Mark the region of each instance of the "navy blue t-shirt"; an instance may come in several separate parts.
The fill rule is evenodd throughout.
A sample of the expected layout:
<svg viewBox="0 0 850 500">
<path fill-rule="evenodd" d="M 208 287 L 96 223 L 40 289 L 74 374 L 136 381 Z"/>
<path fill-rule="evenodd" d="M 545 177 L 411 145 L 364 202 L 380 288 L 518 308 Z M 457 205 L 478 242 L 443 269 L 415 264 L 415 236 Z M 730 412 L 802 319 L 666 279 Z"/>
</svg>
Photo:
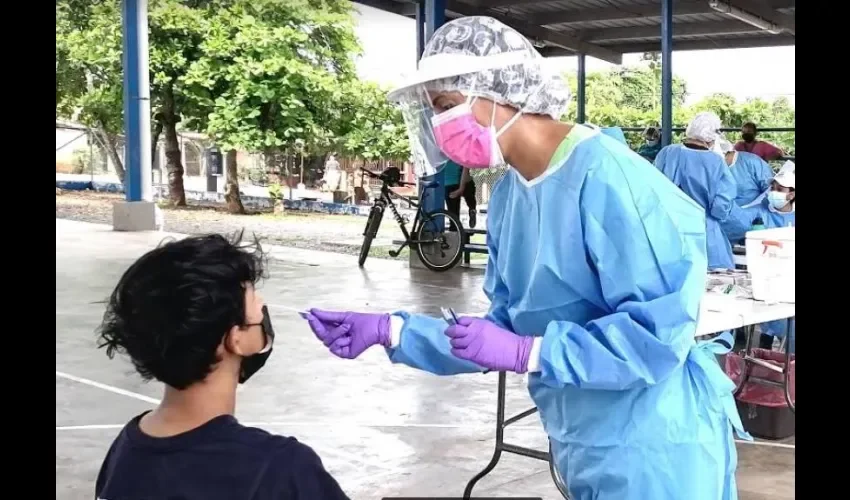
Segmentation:
<svg viewBox="0 0 850 500">
<path fill-rule="evenodd" d="M 335 480 L 325 469 L 319 457 L 311 448 L 293 438 L 274 435 L 259 429 L 243 426 L 232 416 L 219 416 L 199 427 L 172 437 L 159 438 L 146 435 L 138 428 L 142 414 L 131 420 L 122 430 L 111 446 L 103 463 L 96 484 L 96 498 L 106 500 L 349 500 Z"/>
</svg>

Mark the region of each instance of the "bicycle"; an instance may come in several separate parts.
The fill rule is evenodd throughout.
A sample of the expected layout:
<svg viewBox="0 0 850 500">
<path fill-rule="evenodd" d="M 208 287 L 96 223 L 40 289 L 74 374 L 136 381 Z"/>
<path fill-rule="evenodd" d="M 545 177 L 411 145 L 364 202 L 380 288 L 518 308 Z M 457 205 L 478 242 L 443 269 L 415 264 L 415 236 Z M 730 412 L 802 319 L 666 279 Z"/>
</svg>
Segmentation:
<svg viewBox="0 0 850 500">
<path fill-rule="evenodd" d="M 415 184 L 402 181 L 399 169 L 395 167 L 390 167 L 379 175 L 363 168 L 359 168 L 370 177 L 381 181 L 380 191 L 371 208 L 363 235 L 364 239 L 360 251 L 358 265 L 362 268 L 367 258 L 372 242 L 377 234 L 387 206 L 389 207 L 405 238 L 404 242 L 395 250 L 389 250 L 389 256 L 396 258 L 407 245 L 416 251 L 421 262 L 430 270 L 440 272 L 453 268 L 461 258 L 462 254 L 464 232 L 461 222 L 457 216 L 442 209 L 425 212 L 422 206 L 428 188 L 437 187 L 437 183 L 425 183 L 422 200 L 417 203 L 406 197 L 393 192 L 390 188 L 397 186 L 415 186 Z M 399 213 L 393 198 L 403 199 L 417 209 L 411 232 L 407 230 L 407 218 Z M 453 228 L 457 236 L 451 236 Z"/>
</svg>

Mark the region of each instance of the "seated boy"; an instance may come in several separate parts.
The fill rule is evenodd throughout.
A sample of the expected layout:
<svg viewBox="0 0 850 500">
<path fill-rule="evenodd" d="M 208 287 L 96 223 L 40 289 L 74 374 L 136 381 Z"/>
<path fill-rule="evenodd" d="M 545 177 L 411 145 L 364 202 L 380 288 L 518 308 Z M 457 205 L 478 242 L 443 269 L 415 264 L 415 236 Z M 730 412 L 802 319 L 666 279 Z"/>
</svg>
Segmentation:
<svg viewBox="0 0 850 500">
<path fill-rule="evenodd" d="M 165 384 L 164 397 L 157 408 L 132 418 L 112 444 L 103 463 L 95 487 L 96 498 L 107 500 L 178 499 L 184 500 L 347 499 L 337 482 L 328 474 L 314 450 L 293 438 L 273 435 L 262 430 L 241 425 L 234 416 L 237 384 L 244 383 L 264 365 L 272 351 L 274 333 L 263 299 L 253 286 L 263 277 L 263 255 L 257 244 L 240 244 L 241 236 L 231 241 L 217 234 L 170 242 L 145 254 L 125 272 L 111 295 L 100 331 L 101 345 L 111 358 L 118 351 L 128 354 L 139 374 L 146 380 L 155 379 Z"/>
</svg>

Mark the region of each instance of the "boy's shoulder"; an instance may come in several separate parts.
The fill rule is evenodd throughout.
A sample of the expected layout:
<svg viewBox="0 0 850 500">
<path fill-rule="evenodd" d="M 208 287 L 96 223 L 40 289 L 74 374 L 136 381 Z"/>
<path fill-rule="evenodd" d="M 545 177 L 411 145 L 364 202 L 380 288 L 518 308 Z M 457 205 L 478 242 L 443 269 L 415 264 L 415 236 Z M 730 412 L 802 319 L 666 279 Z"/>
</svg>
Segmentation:
<svg viewBox="0 0 850 500">
<path fill-rule="evenodd" d="M 328 500 L 348 500 L 348 498 L 334 478 L 326 469 L 320 457 L 312 448 L 293 437 L 271 434 L 259 429 L 246 427 L 259 438 L 265 433 L 270 456 L 267 469 L 262 479 L 262 489 L 273 492 L 269 497 L 274 498 L 309 499 L 320 498 Z"/>
</svg>

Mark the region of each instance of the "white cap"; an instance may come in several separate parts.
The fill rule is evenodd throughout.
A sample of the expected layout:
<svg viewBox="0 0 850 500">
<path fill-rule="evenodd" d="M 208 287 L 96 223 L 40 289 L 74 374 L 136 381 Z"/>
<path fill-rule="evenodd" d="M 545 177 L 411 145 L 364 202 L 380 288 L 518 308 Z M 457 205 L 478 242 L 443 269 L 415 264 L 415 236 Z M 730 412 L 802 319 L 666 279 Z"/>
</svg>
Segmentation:
<svg viewBox="0 0 850 500">
<path fill-rule="evenodd" d="M 714 142 L 718 136 L 718 131 L 721 127 L 721 120 L 714 112 L 700 112 L 693 118 L 686 128 L 685 134 L 686 138 L 699 140 L 708 143 Z"/>
<path fill-rule="evenodd" d="M 779 171 L 778 173 L 788 172 L 795 173 L 795 164 L 792 160 L 787 160 L 782 166 Z"/>
<path fill-rule="evenodd" d="M 793 169 L 788 170 L 781 170 L 776 175 L 773 180 L 778 184 L 786 188 L 791 188 L 795 189 L 796 182 L 795 181 L 795 174 Z"/>
</svg>

